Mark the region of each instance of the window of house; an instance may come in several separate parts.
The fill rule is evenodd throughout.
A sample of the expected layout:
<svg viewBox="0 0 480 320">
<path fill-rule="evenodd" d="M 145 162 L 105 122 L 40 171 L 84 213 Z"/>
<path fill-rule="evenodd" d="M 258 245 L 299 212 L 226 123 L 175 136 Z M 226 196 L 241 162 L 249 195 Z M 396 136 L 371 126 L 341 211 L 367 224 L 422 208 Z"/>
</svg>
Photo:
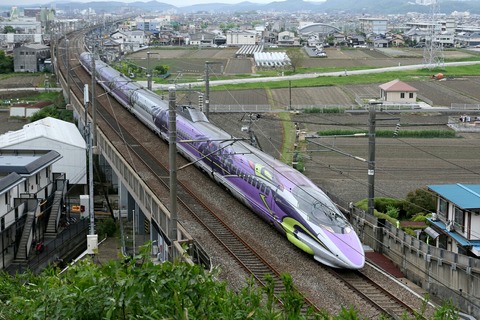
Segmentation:
<svg viewBox="0 0 480 320">
<path fill-rule="evenodd" d="M 400 98 L 403 98 L 401 99 L 405 98 L 405 93 L 403 92 L 401 93 L 400 94 Z"/>
<path fill-rule="evenodd" d="M 446 200 L 442 198 L 440 198 L 439 201 L 439 205 L 438 210 L 439 218 L 442 218 L 442 220 L 447 220 L 448 210 L 448 204 Z"/>
<path fill-rule="evenodd" d="M 461 208 L 455 207 L 454 220 L 455 224 L 455 228 L 459 231 L 464 231 L 464 222 L 465 212 Z M 460 228 L 460 230 L 457 229 Z"/>
<path fill-rule="evenodd" d="M 412 99 L 414 98 L 414 94 L 413 93 L 409 93 L 409 98 Z"/>
</svg>

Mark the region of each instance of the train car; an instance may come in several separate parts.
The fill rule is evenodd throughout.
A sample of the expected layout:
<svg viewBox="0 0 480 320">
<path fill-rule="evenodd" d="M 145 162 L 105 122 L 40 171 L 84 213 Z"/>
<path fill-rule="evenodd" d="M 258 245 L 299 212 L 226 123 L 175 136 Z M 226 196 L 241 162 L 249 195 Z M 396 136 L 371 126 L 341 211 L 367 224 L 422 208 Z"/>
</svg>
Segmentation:
<svg viewBox="0 0 480 320">
<path fill-rule="evenodd" d="M 335 268 L 358 269 L 364 267 L 365 257 L 363 247 L 353 228 L 337 207 L 322 190 L 301 173 L 289 166 L 243 141 L 235 138 L 223 130 L 210 123 L 202 112 L 190 106 L 176 106 L 177 150 L 258 215 L 273 226 L 296 246 L 311 255 L 321 263 Z M 168 142 L 168 102 L 152 92 L 139 85 L 99 60 L 95 60 L 97 78 L 102 86 L 126 108 L 136 116 L 146 125 Z M 92 54 L 83 52 L 80 59 L 81 64 L 88 72 L 92 72 Z"/>
</svg>

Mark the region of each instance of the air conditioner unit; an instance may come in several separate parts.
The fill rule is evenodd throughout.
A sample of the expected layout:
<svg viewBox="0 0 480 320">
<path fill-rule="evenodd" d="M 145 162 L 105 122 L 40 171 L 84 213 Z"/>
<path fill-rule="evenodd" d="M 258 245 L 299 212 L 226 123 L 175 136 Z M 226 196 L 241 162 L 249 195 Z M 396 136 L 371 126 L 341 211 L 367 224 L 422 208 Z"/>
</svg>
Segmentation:
<svg viewBox="0 0 480 320">
<path fill-rule="evenodd" d="M 446 227 L 447 231 L 451 232 L 455 231 L 454 221 L 453 220 L 449 220 L 446 225 Z"/>
<path fill-rule="evenodd" d="M 438 216 L 437 213 L 433 212 L 432 215 L 432 221 L 437 221 L 438 220 Z"/>
</svg>

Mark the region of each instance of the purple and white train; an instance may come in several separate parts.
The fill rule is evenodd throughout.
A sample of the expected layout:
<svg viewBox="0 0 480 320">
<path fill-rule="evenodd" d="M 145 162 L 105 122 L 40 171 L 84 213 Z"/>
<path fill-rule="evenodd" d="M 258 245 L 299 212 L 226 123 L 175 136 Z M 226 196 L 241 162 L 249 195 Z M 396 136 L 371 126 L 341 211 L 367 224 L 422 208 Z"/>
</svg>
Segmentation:
<svg viewBox="0 0 480 320">
<path fill-rule="evenodd" d="M 178 106 L 176 119 L 178 151 L 225 188 L 249 208 L 286 236 L 288 240 L 323 264 L 336 268 L 359 269 L 364 266 L 365 258 L 363 247 L 353 228 L 336 206 L 321 189 L 298 171 L 244 142 L 235 140 L 231 135 L 210 123 L 202 112 L 191 107 Z M 147 126 L 164 139 L 168 141 L 168 102 L 99 60 L 95 60 L 97 80 L 108 92 Z M 80 61 L 84 68 L 91 73 L 92 65 L 92 57 L 90 53 L 85 52 L 81 54 Z"/>
</svg>

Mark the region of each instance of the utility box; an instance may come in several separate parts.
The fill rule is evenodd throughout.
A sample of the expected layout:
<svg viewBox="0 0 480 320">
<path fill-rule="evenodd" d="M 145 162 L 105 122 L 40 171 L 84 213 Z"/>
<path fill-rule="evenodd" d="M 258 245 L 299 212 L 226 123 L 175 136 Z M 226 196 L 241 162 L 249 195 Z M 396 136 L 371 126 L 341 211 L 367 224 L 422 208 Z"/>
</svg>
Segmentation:
<svg viewBox="0 0 480 320">
<path fill-rule="evenodd" d="M 87 235 L 87 254 L 97 254 L 98 252 L 98 235 L 96 234 L 92 235 Z"/>
<path fill-rule="evenodd" d="M 89 195 L 80 195 L 80 218 L 84 219 L 85 218 L 89 218 L 90 209 L 89 204 L 90 206 Z"/>
</svg>

